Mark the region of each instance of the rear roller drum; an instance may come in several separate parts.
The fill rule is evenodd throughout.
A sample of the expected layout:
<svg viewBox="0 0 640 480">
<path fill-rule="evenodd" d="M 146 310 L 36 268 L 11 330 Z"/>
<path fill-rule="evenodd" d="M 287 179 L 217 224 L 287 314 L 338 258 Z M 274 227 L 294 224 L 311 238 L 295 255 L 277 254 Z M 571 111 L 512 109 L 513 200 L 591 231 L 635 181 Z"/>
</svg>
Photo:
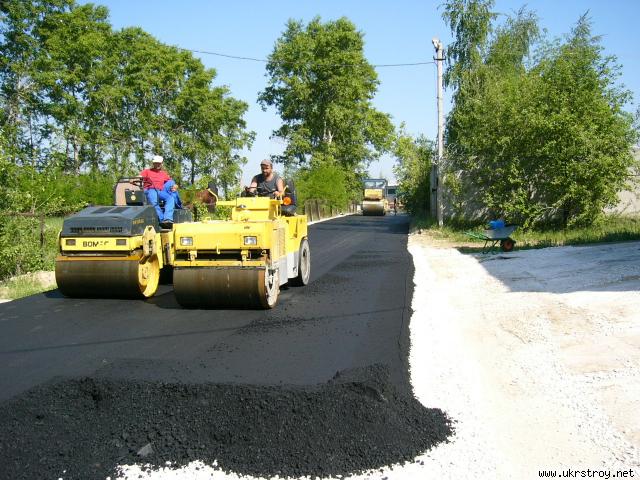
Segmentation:
<svg viewBox="0 0 640 480">
<path fill-rule="evenodd" d="M 69 297 L 92 298 L 145 298 L 153 296 L 157 290 L 160 274 L 159 261 L 156 255 L 143 261 L 138 258 L 119 259 L 99 258 L 57 258 L 55 269 L 56 281 L 59 289 L 62 294 Z"/>
</svg>

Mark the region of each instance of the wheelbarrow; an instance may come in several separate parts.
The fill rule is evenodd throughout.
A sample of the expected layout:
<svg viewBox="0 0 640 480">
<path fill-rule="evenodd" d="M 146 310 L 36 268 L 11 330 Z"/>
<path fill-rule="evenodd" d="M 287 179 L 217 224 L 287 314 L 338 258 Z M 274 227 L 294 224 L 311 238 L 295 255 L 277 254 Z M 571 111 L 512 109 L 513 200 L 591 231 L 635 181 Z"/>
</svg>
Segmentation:
<svg viewBox="0 0 640 480">
<path fill-rule="evenodd" d="M 489 229 L 484 230 L 482 233 L 469 231 L 464 233 L 469 236 L 481 240 L 485 242 L 483 247 L 482 254 L 492 252 L 499 245 L 501 250 L 504 252 L 510 252 L 514 249 L 516 241 L 509 237 L 517 228 L 517 225 L 507 225 L 499 228 Z"/>
</svg>

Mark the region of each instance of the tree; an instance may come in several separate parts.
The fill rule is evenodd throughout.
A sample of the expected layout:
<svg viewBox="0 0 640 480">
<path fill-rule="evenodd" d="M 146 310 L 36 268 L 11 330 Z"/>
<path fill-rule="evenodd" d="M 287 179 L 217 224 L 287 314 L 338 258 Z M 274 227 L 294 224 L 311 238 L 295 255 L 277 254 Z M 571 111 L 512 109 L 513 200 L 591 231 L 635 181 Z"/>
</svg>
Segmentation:
<svg viewBox="0 0 640 480">
<path fill-rule="evenodd" d="M 39 37 L 39 31 L 43 17 L 65 11 L 73 4 L 73 0 L 44 0 L 38 1 L 4 0 L 0 5 L 0 100 L 2 104 L 2 114 L 0 124 L 2 135 L 8 140 L 6 154 L 11 161 L 16 164 L 30 165 L 36 167 L 42 160 L 42 154 L 46 152 L 49 129 L 44 110 L 42 95 L 40 88 L 33 78 L 37 70 L 35 66 L 42 53 L 42 43 Z"/>
<path fill-rule="evenodd" d="M 622 71 L 614 56 L 603 57 L 600 37 L 592 36 L 590 21 L 586 15 L 580 18 L 567 42 L 551 53 L 533 72 L 541 77 L 543 98 L 539 98 L 536 104 L 540 109 L 544 119 L 537 137 L 549 139 L 539 151 L 545 159 L 547 180 L 544 191 L 547 203 L 560 213 L 562 224 L 589 224 L 596 220 L 606 206 L 614 206 L 617 202 L 617 193 L 626 187 L 629 169 L 633 165 L 632 146 L 638 141 L 638 133 L 633 127 L 633 117 L 622 109 L 631 99 L 631 93 L 615 82 Z"/>
<path fill-rule="evenodd" d="M 448 157 L 451 170 L 462 173 L 463 196 L 476 198 L 491 216 L 503 216 L 525 226 L 556 219 L 564 226 L 593 223 L 605 207 L 615 203 L 617 192 L 624 187 L 628 169 L 632 162 L 631 147 L 638 138 L 630 117 L 622 108 L 630 98 L 629 92 L 615 84 L 620 68 L 613 57 L 603 57 L 599 37 L 592 37 L 588 18 L 582 17 L 567 42 L 542 46 L 533 61 L 529 53 L 538 37 L 537 18 L 523 9 L 509 19 L 481 49 L 483 55 L 465 70 L 456 70 L 458 81 L 454 107 L 447 120 L 446 136 Z M 471 2 L 450 2 L 464 6 Z"/>
<path fill-rule="evenodd" d="M 35 69 L 32 76 L 46 99 L 46 111 L 54 121 L 53 127 L 60 131 L 65 147 L 61 168 L 66 172 L 78 174 L 82 165 L 81 152 L 87 157 L 92 157 L 94 169 L 98 167 L 99 159 L 102 152 L 88 146 L 98 144 L 97 140 L 102 137 L 100 127 L 93 122 L 91 95 L 102 87 L 101 79 L 97 74 L 102 59 L 106 57 L 108 39 L 111 33 L 111 27 L 108 21 L 108 10 L 104 7 L 89 5 L 75 6 L 69 11 L 51 13 L 45 16 L 38 30 L 39 39 L 43 48 L 39 57 L 34 63 Z"/>
<path fill-rule="evenodd" d="M 327 202 L 327 205 L 337 208 L 344 208 L 350 198 L 348 194 L 349 188 L 347 175 L 343 168 L 335 163 L 324 162 L 315 164 L 312 168 L 304 168 L 298 171 L 296 177 L 296 188 L 298 196 L 298 204 L 304 204 L 305 200 L 312 199 L 321 199 Z"/>
<path fill-rule="evenodd" d="M 429 178 L 431 166 L 431 161 L 435 153 L 435 147 L 434 142 L 421 135 L 415 138 L 406 133 L 404 123 L 400 129 L 393 150 L 397 160 L 393 170 L 398 183 L 398 191 L 402 193 L 405 208 L 413 214 L 425 213 L 429 210 L 430 187 Z"/>
<path fill-rule="evenodd" d="M 197 177 L 216 173 L 228 181 L 239 176 L 239 165 L 245 160 L 236 152 L 252 143 L 254 133 L 247 131 L 243 117 L 248 107 L 246 103 L 232 98 L 227 87 L 214 85 L 216 70 L 208 70 L 189 52 L 163 44 L 139 28 L 127 28 L 114 33 L 108 21 L 108 9 L 90 4 L 78 6 L 71 0 L 6 0 L 0 4 L 0 39 L 2 47 L 0 54 L 0 127 L 7 142 L 6 155 L 14 165 L 28 165 L 31 179 L 23 185 L 34 185 L 35 177 L 45 171 L 50 175 L 68 174 L 72 184 L 79 173 L 95 175 L 105 172 L 114 177 L 136 173 L 146 162 L 145 158 L 152 152 L 163 153 L 167 166 L 178 179 L 184 174 L 193 184 Z"/>
<path fill-rule="evenodd" d="M 444 5 L 443 19 L 447 22 L 454 36 L 454 40 L 447 48 L 446 56 L 449 60 L 447 69 L 444 76 L 444 82 L 446 87 L 450 86 L 457 90 L 463 82 L 468 74 L 474 71 L 477 66 L 481 64 L 486 52 L 489 37 L 492 31 L 492 22 L 497 15 L 489 10 L 494 6 L 494 0 L 448 0 Z"/>
<path fill-rule="evenodd" d="M 200 176 L 216 177 L 225 192 L 228 186 L 238 180 L 240 175 L 240 165 L 246 163 L 246 159 L 232 152 L 245 146 L 250 146 L 254 137 L 253 132 L 247 132 L 243 116 L 249 106 L 245 103 L 230 97 L 228 88 L 211 86 L 216 73 L 213 69 L 205 70 L 200 62 L 187 58 L 187 77 L 184 85 L 175 101 L 176 106 L 173 144 L 177 151 L 181 152 L 187 164 L 188 177 L 192 184 Z"/>
<path fill-rule="evenodd" d="M 379 84 L 375 70 L 366 60 L 363 53 L 363 34 L 346 18 L 324 23 L 317 16 L 306 26 L 299 21 L 289 20 L 285 32 L 277 41 L 267 63 L 268 85 L 259 95 L 259 102 L 265 110 L 267 106 L 274 106 L 282 118 L 283 125 L 272 134 L 287 141 L 285 151 L 278 159 L 286 164 L 310 165 L 322 159 L 334 160 L 347 171 L 361 170 L 391 147 L 393 128 L 389 116 L 374 109 L 371 102 Z"/>
</svg>

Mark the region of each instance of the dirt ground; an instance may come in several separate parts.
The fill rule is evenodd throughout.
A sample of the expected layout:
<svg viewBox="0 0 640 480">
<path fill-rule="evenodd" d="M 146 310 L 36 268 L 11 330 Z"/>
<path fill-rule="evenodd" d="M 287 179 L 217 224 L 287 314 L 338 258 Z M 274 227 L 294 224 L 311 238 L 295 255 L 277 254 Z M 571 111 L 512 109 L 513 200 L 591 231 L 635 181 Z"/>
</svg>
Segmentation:
<svg viewBox="0 0 640 480">
<path fill-rule="evenodd" d="M 427 454 L 427 478 L 469 478 L 471 465 L 475 478 L 535 478 L 540 470 L 560 469 L 613 471 L 627 468 L 640 475 L 640 242 L 530 250 L 490 255 L 463 255 L 454 248 L 423 235 L 411 235 L 409 245 L 416 268 L 411 334 L 412 346 L 411 360 L 412 380 L 417 398 L 426 406 L 439 406 L 458 422 L 454 441 Z"/>
</svg>

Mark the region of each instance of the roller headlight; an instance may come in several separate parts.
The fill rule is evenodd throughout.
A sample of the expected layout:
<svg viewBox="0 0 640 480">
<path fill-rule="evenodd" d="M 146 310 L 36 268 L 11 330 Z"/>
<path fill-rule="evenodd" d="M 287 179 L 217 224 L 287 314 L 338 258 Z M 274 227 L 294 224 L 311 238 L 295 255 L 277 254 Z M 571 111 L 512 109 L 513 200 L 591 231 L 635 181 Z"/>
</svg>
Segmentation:
<svg viewBox="0 0 640 480">
<path fill-rule="evenodd" d="M 255 236 L 245 236 L 244 239 L 244 245 L 249 246 L 256 246 L 257 244 L 257 237 Z"/>
<path fill-rule="evenodd" d="M 183 246 L 193 246 L 193 238 L 191 237 L 180 237 L 180 245 Z"/>
</svg>

